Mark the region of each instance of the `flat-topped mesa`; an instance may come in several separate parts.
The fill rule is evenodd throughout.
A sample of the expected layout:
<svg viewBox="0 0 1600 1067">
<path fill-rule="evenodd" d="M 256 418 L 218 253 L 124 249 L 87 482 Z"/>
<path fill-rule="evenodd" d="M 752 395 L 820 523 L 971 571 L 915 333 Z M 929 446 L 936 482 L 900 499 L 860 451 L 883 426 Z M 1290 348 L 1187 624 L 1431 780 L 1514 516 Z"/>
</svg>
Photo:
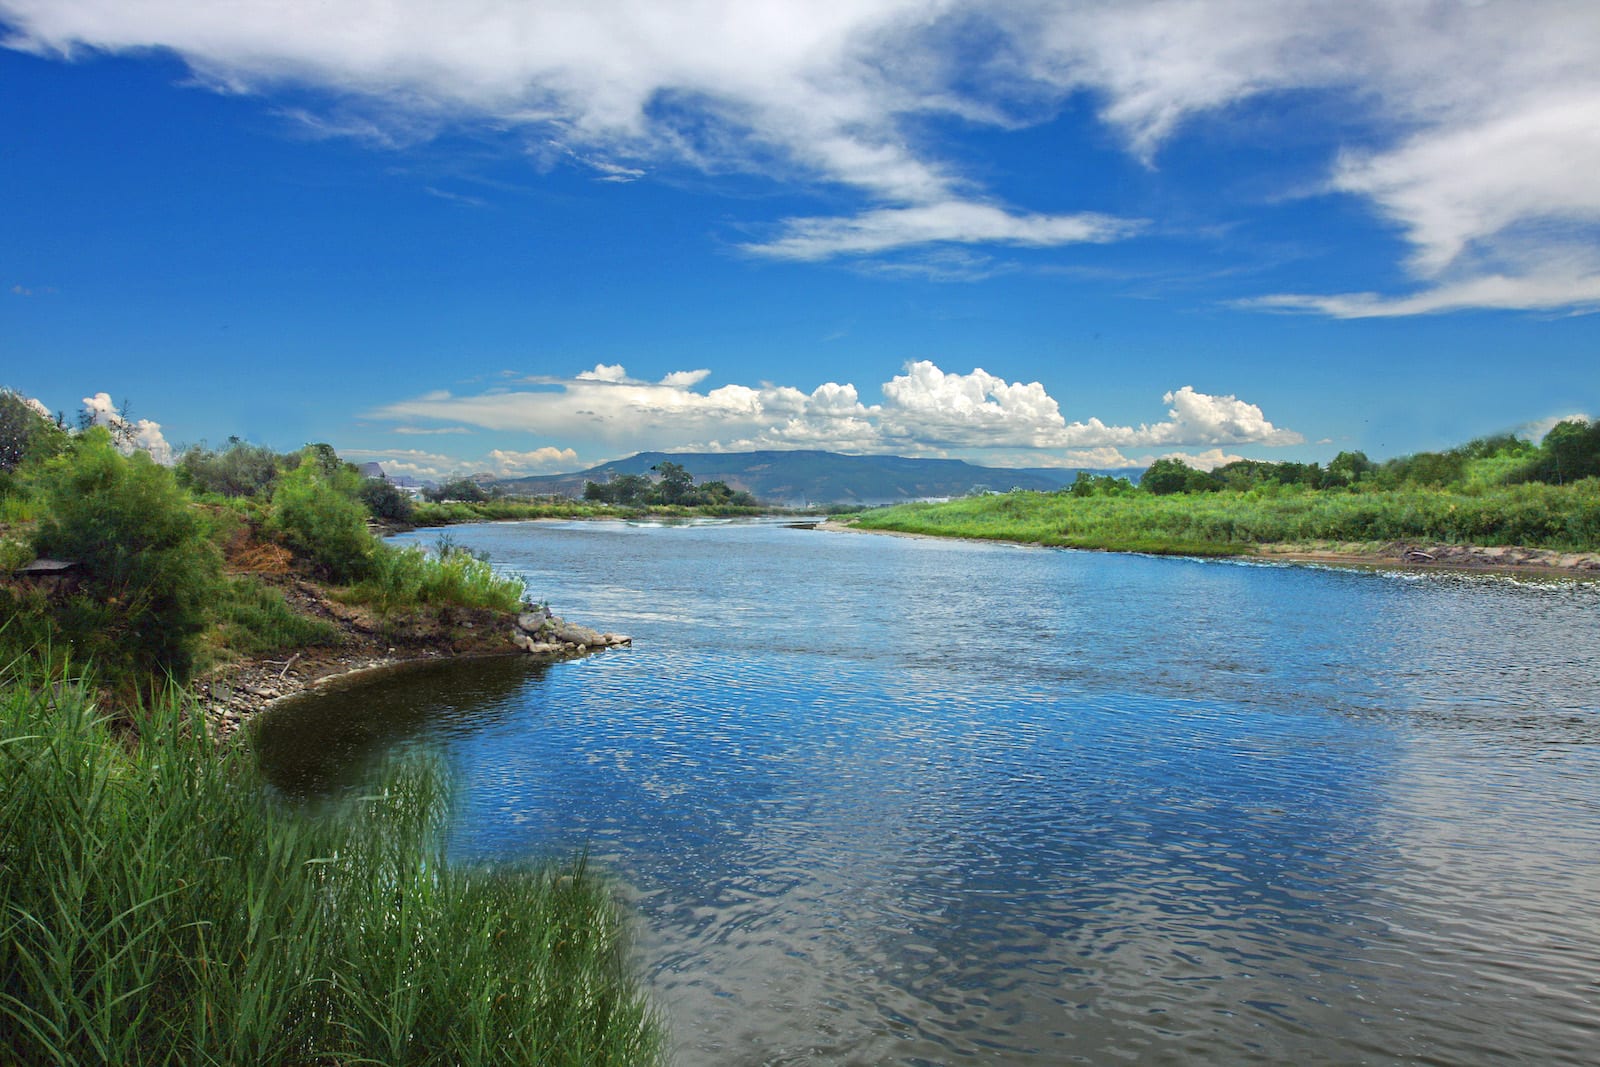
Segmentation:
<svg viewBox="0 0 1600 1067">
<path fill-rule="evenodd" d="M 563 655 L 579 654 L 598 649 L 631 645 L 631 637 L 610 633 L 602 633 L 587 627 L 567 622 L 560 617 L 550 614 L 546 608 L 536 607 L 519 614 L 510 638 L 517 647 L 530 654 Z"/>
</svg>

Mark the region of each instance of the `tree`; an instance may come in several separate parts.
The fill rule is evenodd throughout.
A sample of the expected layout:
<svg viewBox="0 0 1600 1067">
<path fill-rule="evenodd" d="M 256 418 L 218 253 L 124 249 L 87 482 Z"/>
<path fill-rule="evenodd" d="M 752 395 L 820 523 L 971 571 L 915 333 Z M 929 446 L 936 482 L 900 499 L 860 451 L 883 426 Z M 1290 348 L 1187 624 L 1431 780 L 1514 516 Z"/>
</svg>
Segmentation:
<svg viewBox="0 0 1600 1067">
<path fill-rule="evenodd" d="M 268 492 L 278 477 L 281 457 L 270 449 L 231 437 L 227 449 L 216 452 L 198 445 L 190 448 L 179 459 L 176 469 L 181 484 L 197 492 L 218 494 L 229 497 L 251 497 Z"/>
<path fill-rule="evenodd" d="M 373 518 L 382 521 L 396 523 L 410 523 L 414 514 L 414 507 L 410 498 L 386 478 L 368 478 L 359 491 L 359 496 Z"/>
<path fill-rule="evenodd" d="M 1600 476 L 1600 421 L 1592 422 L 1582 419 L 1570 419 L 1556 424 L 1542 440 L 1539 455 L 1533 469 L 1533 476 L 1538 480 L 1558 484 L 1564 484 L 1587 477 Z"/>
<path fill-rule="evenodd" d="M 1358 483 L 1374 469 L 1374 465 L 1363 451 L 1341 451 L 1328 463 L 1323 484 L 1330 486 L 1350 486 Z"/>
<path fill-rule="evenodd" d="M 450 480 L 431 490 L 426 490 L 424 494 L 428 500 L 436 503 L 450 500 L 476 503 L 487 502 L 492 496 L 479 482 L 467 477 L 461 477 Z"/>
<path fill-rule="evenodd" d="M 70 451 L 45 465 L 40 481 L 45 507 L 33 544 L 38 554 L 75 562 L 82 569 L 84 588 L 62 607 L 63 629 L 108 675 L 119 672 L 145 681 L 165 673 L 181 681 L 190 673 L 199 636 L 207 624 L 207 610 L 220 578 L 220 557 L 202 521 L 171 472 L 140 450 L 123 457 L 105 427 L 90 427 Z"/>
<path fill-rule="evenodd" d="M 309 566 L 335 582 L 353 582 L 365 576 L 378 543 L 367 528 L 367 508 L 359 498 L 362 480 L 352 467 L 337 461 L 330 466 L 313 446 L 302 453 L 302 462 L 280 478 L 272 496 L 272 512 L 268 525 Z"/>
<path fill-rule="evenodd" d="M 691 503 L 694 481 L 693 476 L 679 463 L 664 460 L 650 469 L 659 475 L 655 495 L 660 503 L 671 505 Z"/>
<path fill-rule="evenodd" d="M 1140 487 L 1153 494 L 1166 495 L 1186 490 L 1190 474 L 1195 472 L 1180 460 L 1163 458 L 1155 460 L 1140 478 Z"/>
<path fill-rule="evenodd" d="M 43 459 L 60 451 L 66 445 L 66 435 L 54 422 L 19 393 L 8 388 L 0 388 L 0 475 L 8 475 L 28 459 Z"/>
</svg>

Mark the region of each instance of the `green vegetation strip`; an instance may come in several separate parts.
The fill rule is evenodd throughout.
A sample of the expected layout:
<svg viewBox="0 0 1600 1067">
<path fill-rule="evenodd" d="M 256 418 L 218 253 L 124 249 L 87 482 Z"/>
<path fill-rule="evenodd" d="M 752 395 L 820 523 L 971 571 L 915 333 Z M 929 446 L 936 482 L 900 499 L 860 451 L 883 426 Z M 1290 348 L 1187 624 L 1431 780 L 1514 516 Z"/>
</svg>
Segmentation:
<svg viewBox="0 0 1600 1067">
<path fill-rule="evenodd" d="M 862 528 L 955 537 L 982 538 L 1053 546 L 1194 555 L 1250 554 L 1262 544 L 1320 541 L 1373 542 L 1410 540 L 1481 545 L 1516 545 L 1584 552 L 1600 546 L 1600 480 L 1590 479 L 1567 485 L 1529 484 L 1451 489 L 1413 486 L 1386 490 L 1313 490 L 1298 486 L 1269 485 L 1248 491 L 1182 492 L 1161 495 L 1145 492 L 1083 496 L 1022 492 L 964 499 L 942 504 L 909 504 L 866 513 L 856 521 Z"/>
<path fill-rule="evenodd" d="M 414 763 L 396 767 L 367 795 L 333 812 L 307 814 L 271 800 L 244 745 L 218 753 L 183 703 L 169 699 L 140 714 L 137 745 L 112 735 L 84 685 L 52 683 L 20 664 L 0 673 L 0 1015 L 8 1064 L 648 1064 L 662 1060 L 661 1027 L 629 974 L 618 911 L 606 889 L 583 865 L 494 868 L 446 863 L 441 846 L 449 805 L 434 767 Z"/>
</svg>

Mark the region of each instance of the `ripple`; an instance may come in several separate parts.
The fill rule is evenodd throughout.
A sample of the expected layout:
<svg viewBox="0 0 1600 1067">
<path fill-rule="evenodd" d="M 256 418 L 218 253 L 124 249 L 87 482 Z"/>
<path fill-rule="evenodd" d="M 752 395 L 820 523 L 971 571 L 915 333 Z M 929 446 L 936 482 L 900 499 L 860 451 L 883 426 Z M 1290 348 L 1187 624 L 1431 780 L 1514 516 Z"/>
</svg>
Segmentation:
<svg viewBox="0 0 1600 1067">
<path fill-rule="evenodd" d="M 1403 576 L 827 535 L 746 525 L 652 529 L 606 524 L 458 527 L 455 536 L 522 574 L 563 613 L 634 633 L 634 650 L 537 672 L 443 671 L 435 681 L 335 696 L 277 731 L 335 751 L 311 723 L 344 723 L 348 761 L 385 743 L 437 744 L 463 782 L 453 849 L 465 859 L 589 848 L 638 915 L 637 959 L 672 1021 L 680 1061 L 698 1064 L 1205 1063 L 1589 1062 L 1600 946 L 1600 598 L 1595 587 L 1437 575 Z M 326 786 L 357 776 L 330 754 L 317 781 Z"/>
</svg>

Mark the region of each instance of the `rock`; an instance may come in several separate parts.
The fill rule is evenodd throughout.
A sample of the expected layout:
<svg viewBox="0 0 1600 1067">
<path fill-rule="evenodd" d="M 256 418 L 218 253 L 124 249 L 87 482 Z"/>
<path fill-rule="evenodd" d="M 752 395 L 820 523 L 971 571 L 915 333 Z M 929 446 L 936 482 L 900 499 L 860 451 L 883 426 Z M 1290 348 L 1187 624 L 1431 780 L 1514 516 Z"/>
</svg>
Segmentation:
<svg viewBox="0 0 1600 1067">
<path fill-rule="evenodd" d="M 536 646 L 534 641 L 525 633 L 519 628 L 511 630 L 511 639 L 514 645 L 526 652 L 531 652 L 535 651 Z"/>
<path fill-rule="evenodd" d="M 601 634 L 593 629 L 552 619 L 551 633 L 553 638 L 564 643 L 583 645 L 599 645 L 603 643 Z"/>
<path fill-rule="evenodd" d="M 547 616 L 539 612 L 526 612 L 518 615 L 517 624 L 520 629 L 528 633 L 536 633 L 547 623 Z"/>
</svg>

